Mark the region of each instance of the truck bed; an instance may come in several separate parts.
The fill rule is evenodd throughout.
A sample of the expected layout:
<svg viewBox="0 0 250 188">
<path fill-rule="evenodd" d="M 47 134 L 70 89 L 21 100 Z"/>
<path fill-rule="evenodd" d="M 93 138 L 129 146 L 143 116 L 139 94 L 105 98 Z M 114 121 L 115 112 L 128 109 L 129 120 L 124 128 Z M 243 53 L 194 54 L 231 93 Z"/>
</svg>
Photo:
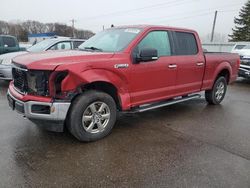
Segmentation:
<svg viewBox="0 0 250 188">
<path fill-rule="evenodd" d="M 240 61 L 240 59 L 239 55 L 235 53 L 221 52 L 204 52 L 204 56 L 206 64 L 206 67 L 204 77 L 204 85 L 205 89 L 209 84 L 211 88 L 212 80 L 216 79 L 213 77 L 217 76 L 217 72 L 220 71 L 220 67 L 228 67 L 228 68 L 230 71 L 231 75 L 228 81 L 230 83 L 236 80 L 238 74 L 238 70 Z"/>
</svg>

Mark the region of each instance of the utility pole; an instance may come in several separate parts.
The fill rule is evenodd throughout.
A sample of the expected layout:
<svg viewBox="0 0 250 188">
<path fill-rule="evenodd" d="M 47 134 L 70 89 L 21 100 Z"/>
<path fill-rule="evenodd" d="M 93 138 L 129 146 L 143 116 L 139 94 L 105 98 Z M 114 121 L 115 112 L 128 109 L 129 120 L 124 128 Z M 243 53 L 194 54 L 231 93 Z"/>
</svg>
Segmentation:
<svg viewBox="0 0 250 188">
<path fill-rule="evenodd" d="M 72 23 L 72 37 L 75 38 L 75 24 L 76 20 L 74 19 L 70 20 Z"/>
<path fill-rule="evenodd" d="M 217 18 L 218 11 L 216 9 L 215 13 L 214 18 L 212 31 L 211 36 L 211 42 L 213 42 L 214 36 L 215 27 Z"/>
</svg>

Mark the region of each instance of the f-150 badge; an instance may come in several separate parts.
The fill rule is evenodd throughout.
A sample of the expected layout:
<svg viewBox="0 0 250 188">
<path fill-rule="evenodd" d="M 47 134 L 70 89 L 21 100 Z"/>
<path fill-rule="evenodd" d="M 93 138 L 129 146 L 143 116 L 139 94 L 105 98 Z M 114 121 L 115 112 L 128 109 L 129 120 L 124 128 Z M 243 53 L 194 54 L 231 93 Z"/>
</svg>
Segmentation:
<svg viewBox="0 0 250 188">
<path fill-rule="evenodd" d="M 127 64 L 116 64 L 115 63 L 114 68 L 128 68 L 130 66 Z"/>
</svg>

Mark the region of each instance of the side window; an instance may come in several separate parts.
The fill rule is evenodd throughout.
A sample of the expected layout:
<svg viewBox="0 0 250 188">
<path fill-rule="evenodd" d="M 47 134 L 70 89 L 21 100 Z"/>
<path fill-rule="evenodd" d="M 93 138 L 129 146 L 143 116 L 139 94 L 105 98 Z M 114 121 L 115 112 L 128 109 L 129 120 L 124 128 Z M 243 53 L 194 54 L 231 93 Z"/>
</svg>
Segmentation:
<svg viewBox="0 0 250 188">
<path fill-rule="evenodd" d="M 16 47 L 16 42 L 14 38 L 8 37 L 4 37 L 2 38 L 3 40 L 3 45 L 8 45 L 8 47 Z"/>
<path fill-rule="evenodd" d="M 73 41 L 73 49 L 75 49 L 79 47 L 84 41 Z"/>
<path fill-rule="evenodd" d="M 69 42 L 60 42 L 56 44 L 49 48 L 51 49 L 48 50 L 70 50 L 71 48 L 71 43 Z"/>
<path fill-rule="evenodd" d="M 152 48 L 157 49 L 159 58 L 160 57 L 163 56 L 170 56 L 171 54 L 171 50 L 168 33 L 167 31 L 152 31 L 139 43 L 136 50 L 138 52 L 143 49 L 148 48 Z"/>
<path fill-rule="evenodd" d="M 176 36 L 177 49 L 175 51 L 176 54 L 174 55 L 196 55 L 198 52 L 197 42 L 194 35 L 195 34 L 183 32 L 175 32 Z"/>
</svg>

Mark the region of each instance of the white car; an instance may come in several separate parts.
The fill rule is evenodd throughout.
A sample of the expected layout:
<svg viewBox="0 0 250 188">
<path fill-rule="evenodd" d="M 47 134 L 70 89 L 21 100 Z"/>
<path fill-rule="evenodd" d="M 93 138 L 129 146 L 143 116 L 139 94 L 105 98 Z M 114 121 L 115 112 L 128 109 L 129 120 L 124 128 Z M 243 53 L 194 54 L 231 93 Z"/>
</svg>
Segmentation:
<svg viewBox="0 0 250 188">
<path fill-rule="evenodd" d="M 22 51 L 4 54 L 2 55 L 0 55 L 0 80 L 12 80 L 12 64 L 11 66 L 12 59 L 16 57 L 17 56 L 28 53 L 32 53 L 45 51 L 50 50 L 69 50 L 79 48 L 77 47 L 86 41 L 82 39 L 58 38 L 52 38 L 54 39 L 50 39 L 44 40 L 34 45 L 27 49 L 27 51 Z"/>
<path fill-rule="evenodd" d="M 231 51 L 231 53 L 239 53 L 243 48 L 247 46 L 247 44 L 238 44 L 234 45 L 234 46 Z"/>
<path fill-rule="evenodd" d="M 239 70 L 239 76 L 242 77 L 250 79 L 250 45 L 246 45 L 243 49 L 239 50 L 238 53 L 240 56 L 241 62 Z"/>
</svg>

